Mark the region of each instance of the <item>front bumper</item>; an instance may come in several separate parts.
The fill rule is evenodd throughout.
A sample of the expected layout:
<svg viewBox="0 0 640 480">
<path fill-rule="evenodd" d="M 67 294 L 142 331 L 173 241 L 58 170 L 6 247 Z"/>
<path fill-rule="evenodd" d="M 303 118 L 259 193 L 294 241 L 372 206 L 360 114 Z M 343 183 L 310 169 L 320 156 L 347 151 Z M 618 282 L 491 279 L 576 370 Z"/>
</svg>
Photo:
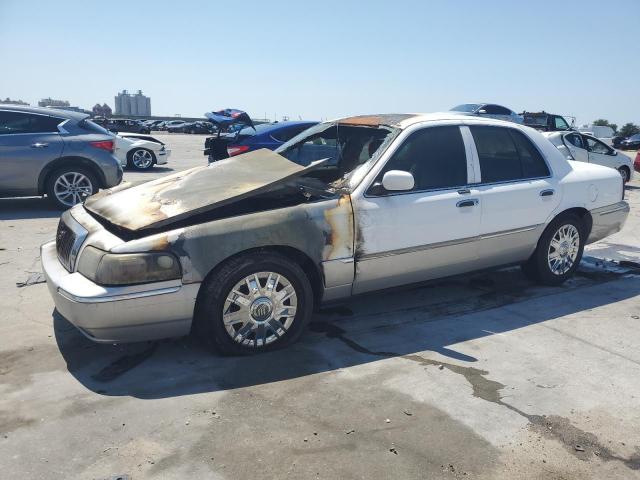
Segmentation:
<svg viewBox="0 0 640 480">
<path fill-rule="evenodd" d="M 590 234 L 587 240 L 587 244 L 595 242 L 600 240 L 621 230 L 628 216 L 630 210 L 629 203 L 622 201 L 615 204 L 595 209 L 590 211 L 592 219 L 592 226 Z"/>
<path fill-rule="evenodd" d="M 107 287 L 96 284 L 78 272 L 69 273 L 58 260 L 55 242 L 48 242 L 41 247 L 41 259 L 48 288 L 58 312 L 91 340 L 104 343 L 120 343 L 150 340 L 185 335 L 190 331 L 199 284 L 190 284 L 184 285 L 178 280 L 131 286 Z"/>
<path fill-rule="evenodd" d="M 158 165 L 162 165 L 168 163 L 168 159 L 171 154 L 171 150 L 170 149 L 167 149 L 156 152 L 156 164 Z"/>
</svg>

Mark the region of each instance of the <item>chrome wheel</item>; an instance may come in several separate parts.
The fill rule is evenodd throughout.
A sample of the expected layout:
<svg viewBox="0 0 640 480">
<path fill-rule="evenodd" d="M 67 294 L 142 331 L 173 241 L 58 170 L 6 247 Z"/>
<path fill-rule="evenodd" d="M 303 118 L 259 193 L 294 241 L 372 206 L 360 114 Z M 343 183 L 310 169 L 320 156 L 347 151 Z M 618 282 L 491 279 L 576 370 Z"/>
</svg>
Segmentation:
<svg viewBox="0 0 640 480">
<path fill-rule="evenodd" d="M 297 305 L 297 295 L 295 289 L 289 280 L 280 274 L 272 272 L 259 272 L 248 276 L 237 283 L 228 294 L 223 307 L 222 319 L 228 335 L 238 344 L 250 347 L 262 347 L 274 342 L 284 335 L 291 326 L 295 318 Z"/>
<path fill-rule="evenodd" d="M 87 197 L 93 194 L 93 186 L 89 178 L 83 174 L 78 172 L 66 172 L 57 178 L 54 184 L 53 191 L 58 201 L 64 205 L 70 207 L 81 202 Z"/>
<path fill-rule="evenodd" d="M 548 260 L 548 265 L 552 273 L 559 276 L 563 275 L 569 271 L 575 263 L 580 247 L 580 234 L 577 228 L 571 224 L 565 224 L 558 229 L 553 236 L 550 243 L 547 256 Z"/>
<path fill-rule="evenodd" d="M 153 156 L 150 151 L 143 149 L 138 149 L 133 152 L 131 159 L 134 166 L 139 169 L 146 169 L 150 167 L 153 163 Z"/>
</svg>

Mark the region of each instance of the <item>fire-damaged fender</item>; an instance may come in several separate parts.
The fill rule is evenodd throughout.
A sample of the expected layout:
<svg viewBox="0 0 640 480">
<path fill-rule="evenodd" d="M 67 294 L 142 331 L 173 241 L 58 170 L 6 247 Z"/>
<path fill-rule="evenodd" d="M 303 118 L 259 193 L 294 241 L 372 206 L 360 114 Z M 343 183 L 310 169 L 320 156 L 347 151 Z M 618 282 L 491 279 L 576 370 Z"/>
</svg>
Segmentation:
<svg viewBox="0 0 640 480">
<path fill-rule="evenodd" d="M 180 259 L 183 275 L 183 283 L 193 283 L 202 282 L 210 272 L 229 258 L 250 250 L 276 248 L 294 249 L 309 259 L 318 270 L 323 283 L 323 300 L 330 300 L 350 295 L 354 274 L 354 219 L 350 196 L 346 194 L 332 198 L 271 210 L 245 214 L 162 232 L 124 243 L 111 249 L 115 253 L 129 253 L 155 250 L 170 251 Z"/>
</svg>

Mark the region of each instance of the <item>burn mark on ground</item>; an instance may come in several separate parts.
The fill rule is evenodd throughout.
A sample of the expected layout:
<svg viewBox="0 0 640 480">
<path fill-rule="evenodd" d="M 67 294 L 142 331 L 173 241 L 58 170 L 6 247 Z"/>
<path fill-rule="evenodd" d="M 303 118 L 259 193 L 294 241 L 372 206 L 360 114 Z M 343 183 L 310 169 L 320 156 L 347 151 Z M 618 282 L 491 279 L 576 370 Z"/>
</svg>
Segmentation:
<svg viewBox="0 0 640 480">
<path fill-rule="evenodd" d="M 18 415 L 14 412 L 0 411 L 0 435 L 4 435 L 20 428 L 27 427 L 35 423 L 37 419 L 29 418 L 24 418 Z"/>
<path fill-rule="evenodd" d="M 97 373 L 91 376 L 95 380 L 101 382 L 110 382 L 138 366 L 154 354 L 157 348 L 158 343 L 154 342 L 146 349 L 140 352 L 123 356 L 106 366 Z"/>
<path fill-rule="evenodd" d="M 529 414 L 503 401 L 501 391 L 506 386 L 499 382 L 487 378 L 488 371 L 476 368 L 428 359 L 416 354 L 401 355 L 393 352 L 373 351 L 361 345 L 357 342 L 345 336 L 346 331 L 332 323 L 315 322 L 309 327 L 313 331 L 319 333 L 325 333 L 328 338 L 334 338 L 339 340 L 351 349 L 360 353 L 387 358 L 397 357 L 414 362 L 426 367 L 433 366 L 441 370 L 445 369 L 464 377 L 473 390 L 473 396 L 504 407 L 527 419 L 532 430 L 546 437 L 557 441 L 563 445 L 567 451 L 579 459 L 587 461 L 595 456 L 604 461 L 619 461 L 632 470 L 640 470 L 640 448 L 629 458 L 617 455 L 601 443 L 593 433 L 584 431 L 575 426 L 566 418 L 553 415 L 549 416 Z"/>
</svg>

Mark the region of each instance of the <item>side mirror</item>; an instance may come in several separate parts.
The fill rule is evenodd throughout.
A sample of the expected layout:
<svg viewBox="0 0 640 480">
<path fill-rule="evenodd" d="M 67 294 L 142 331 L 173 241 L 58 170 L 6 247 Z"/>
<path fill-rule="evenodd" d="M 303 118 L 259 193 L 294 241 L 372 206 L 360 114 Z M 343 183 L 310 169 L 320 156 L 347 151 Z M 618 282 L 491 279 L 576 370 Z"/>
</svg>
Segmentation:
<svg viewBox="0 0 640 480">
<path fill-rule="evenodd" d="M 415 183 L 413 175 L 409 172 L 397 170 L 390 170 L 384 174 L 382 181 L 382 185 L 386 191 L 404 191 L 413 190 Z"/>
</svg>

